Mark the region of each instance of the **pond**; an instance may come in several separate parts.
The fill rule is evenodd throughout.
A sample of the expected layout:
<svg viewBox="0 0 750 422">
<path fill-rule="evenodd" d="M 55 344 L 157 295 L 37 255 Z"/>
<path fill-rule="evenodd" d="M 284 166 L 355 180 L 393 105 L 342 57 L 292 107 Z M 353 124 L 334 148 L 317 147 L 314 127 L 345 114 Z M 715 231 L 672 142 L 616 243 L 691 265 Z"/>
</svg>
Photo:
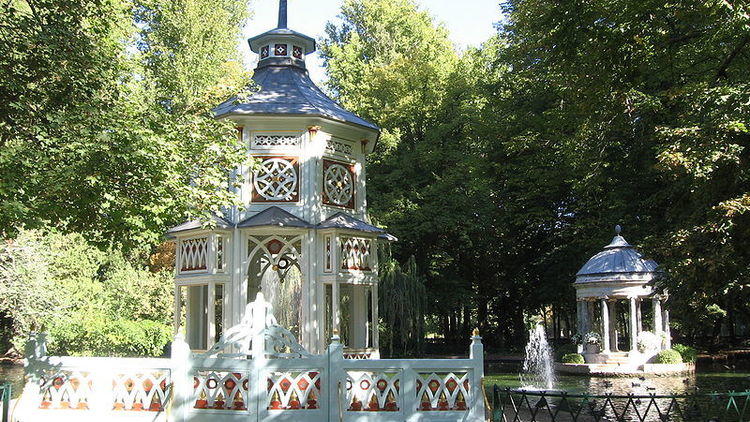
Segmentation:
<svg viewBox="0 0 750 422">
<path fill-rule="evenodd" d="M 20 365 L 0 365 L 0 385 L 9 381 L 12 385 L 12 397 L 15 398 L 19 397 L 24 384 L 24 368 Z"/>
<path fill-rule="evenodd" d="M 660 394 L 679 394 L 699 392 L 703 393 L 737 391 L 750 391 L 750 370 L 746 369 L 728 370 L 720 366 L 700 367 L 696 374 L 679 376 L 648 376 L 643 379 L 636 377 L 605 378 L 557 374 L 556 389 L 563 390 L 573 393 L 606 394 L 624 395 L 631 394 L 639 395 Z M 508 365 L 495 366 L 491 365 L 485 378 L 485 384 L 489 386 L 496 384 L 502 388 L 522 388 L 518 369 Z"/>
</svg>

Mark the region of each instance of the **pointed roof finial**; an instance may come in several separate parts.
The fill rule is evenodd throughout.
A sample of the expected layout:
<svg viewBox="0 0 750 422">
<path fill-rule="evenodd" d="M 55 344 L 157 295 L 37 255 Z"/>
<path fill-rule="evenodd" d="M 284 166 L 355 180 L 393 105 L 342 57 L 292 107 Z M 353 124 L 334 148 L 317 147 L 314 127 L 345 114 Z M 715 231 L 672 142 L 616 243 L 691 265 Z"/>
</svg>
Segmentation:
<svg viewBox="0 0 750 422">
<path fill-rule="evenodd" d="M 616 225 L 615 227 L 615 231 L 617 235 L 620 235 L 622 231 L 622 227 L 620 225 Z"/>
<path fill-rule="evenodd" d="M 287 11 L 288 9 L 287 4 L 287 0 L 280 0 L 279 7 L 279 9 L 278 28 L 282 28 L 286 29 L 288 26 Z"/>
</svg>

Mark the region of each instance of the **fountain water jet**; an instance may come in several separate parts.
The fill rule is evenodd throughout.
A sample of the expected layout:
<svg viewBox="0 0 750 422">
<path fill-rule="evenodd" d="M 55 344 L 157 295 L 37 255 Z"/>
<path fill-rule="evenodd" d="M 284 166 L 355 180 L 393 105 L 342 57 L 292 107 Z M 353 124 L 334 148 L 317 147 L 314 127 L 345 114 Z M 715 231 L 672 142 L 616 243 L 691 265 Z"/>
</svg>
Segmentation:
<svg viewBox="0 0 750 422">
<path fill-rule="evenodd" d="M 535 328 L 529 331 L 530 337 L 525 350 L 525 357 L 521 379 L 525 389 L 550 390 L 554 389 L 555 381 L 555 377 L 552 354 L 552 350 L 547 340 L 543 324 L 537 324 Z"/>
</svg>

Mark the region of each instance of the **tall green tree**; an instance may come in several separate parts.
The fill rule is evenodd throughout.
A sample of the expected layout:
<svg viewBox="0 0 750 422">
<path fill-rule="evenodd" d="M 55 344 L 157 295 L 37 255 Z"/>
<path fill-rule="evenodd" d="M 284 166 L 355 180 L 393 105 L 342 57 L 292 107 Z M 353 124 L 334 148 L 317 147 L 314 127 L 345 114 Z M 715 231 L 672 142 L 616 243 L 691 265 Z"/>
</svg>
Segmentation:
<svg viewBox="0 0 750 422">
<path fill-rule="evenodd" d="M 210 108 L 246 85 L 249 76 L 242 70 L 236 42 L 247 14 L 247 2 L 238 0 L 130 1 L 12 0 L 1 3 L 0 26 L 0 115 L 0 232 L 4 237 L 13 236 L 21 228 L 41 227 L 49 224 L 71 232 L 80 232 L 102 245 L 113 243 L 130 248 L 155 243 L 167 226 L 183 219 L 186 214 L 212 213 L 233 200 L 227 189 L 227 172 L 244 158 L 231 125 L 213 120 Z"/>
</svg>

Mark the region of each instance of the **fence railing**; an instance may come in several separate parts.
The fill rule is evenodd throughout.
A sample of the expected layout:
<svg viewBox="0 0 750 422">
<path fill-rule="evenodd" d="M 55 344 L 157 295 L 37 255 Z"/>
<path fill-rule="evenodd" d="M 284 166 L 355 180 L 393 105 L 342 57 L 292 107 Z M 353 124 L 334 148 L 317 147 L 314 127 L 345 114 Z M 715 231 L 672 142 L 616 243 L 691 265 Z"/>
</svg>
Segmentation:
<svg viewBox="0 0 750 422">
<path fill-rule="evenodd" d="M 572 394 L 555 391 L 535 391 L 504 389 L 494 385 L 492 393 L 492 422 L 499 422 L 611 421 L 629 421 L 648 422 L 652 421 L 697 422 L 715 421 L 728 422 L 740 422 L 750 420 L 750 391 L 721 393 L 666 395 L 602 395 Z"/>
<path fill-rule="evenodd" d="M 2 418 L 2 422 L 9 422 L 10 401 L 12 392 L 11 383 L 5 383 L 0 385 L 0 402 Z"/>
<path fill-rule="evenodd" d="M 483 373 L 483 347 L 478 335 L 473 336 L 469 359 L 347 359 L 336 335 L 326 352 L 320 355 L 305 354 L 294 358 L 275 358 L 263 351 L 270 350 L 262 347 L 253 356 L 239 357 L 192 353 L 182 337 L 175 338 L 170 359 L 59 357 L 47 356 L 44 335 L 39 335 L 30 342 L 27 352 L 26 383 L 16 420 L 22 422 L 53 419 L 61 422 L 106 421 L 199 422 L 217 420 L 243 422 L 299 421 L 392 422 L 437 420 L 482 422 L 485 418 L 482 381 Z"/>
</svg>

